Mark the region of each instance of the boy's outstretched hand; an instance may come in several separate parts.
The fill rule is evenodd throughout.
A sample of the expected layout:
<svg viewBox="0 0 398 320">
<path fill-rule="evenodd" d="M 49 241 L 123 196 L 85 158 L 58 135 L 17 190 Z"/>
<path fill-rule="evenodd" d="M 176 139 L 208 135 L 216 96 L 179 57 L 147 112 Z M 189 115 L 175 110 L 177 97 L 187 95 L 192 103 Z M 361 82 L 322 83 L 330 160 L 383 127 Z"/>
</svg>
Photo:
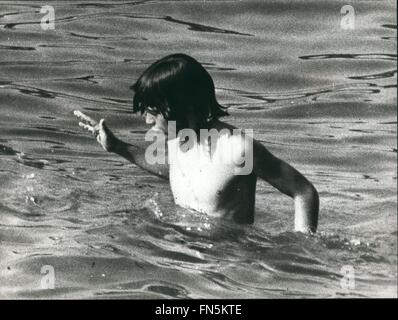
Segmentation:
<svg viewBox="0 0 398 320">
<path fill-rule="evenodd" d="M 148 164 L 145 157 L 146 148 L 144 148 L 126 143 L 115 137 L 105 124 L 104 119 L 102 119 L 98 122 L 88 116 L 77 110 L 75 110 L 73 114 L 83 121 L 79 122 L 79 126 L 87 130 L 93 134 L 103 149 L 109 152 L 113 152 L 121 156 L 145 170 L 162 178 L 167 179 L 169 178 L 169 169 L 167 161 L 163 164 Z"/>
<path fill-rule="evenodd" d="M 75 110 L 74 115 L 79 118 L 83 122 L 79 122 L 79 126 L 87 130 L 93 134 L 96 138 L 98 142 L 102 147 L 105 150 L 109 152 L 113 152 L 117 146 L 118 140 L 105 124 L 104 119 L 102 119 L 98 122 L 81 112 L 82 111 Z"/>
</svg>

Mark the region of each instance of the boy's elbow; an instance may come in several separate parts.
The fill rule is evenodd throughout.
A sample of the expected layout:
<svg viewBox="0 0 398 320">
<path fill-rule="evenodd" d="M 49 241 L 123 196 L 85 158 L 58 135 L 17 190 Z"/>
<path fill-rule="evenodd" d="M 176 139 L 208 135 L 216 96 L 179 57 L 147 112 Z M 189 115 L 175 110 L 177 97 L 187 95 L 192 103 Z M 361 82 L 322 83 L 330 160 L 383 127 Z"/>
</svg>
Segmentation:
<svg viewBox="0 0 398 320">
<path fill-rule="evenodd" d="M 307 196 L 312 198 L 315 199 L 319 199 L 319 195 L 317 190 L 316 189 L 313 184 L 309 183 L 304 190 L 304 192 Z"/>
<path fill-rule="evenodd" d="M 303 199 L 313 207 L 319 208 L 319 196 L 318 192 L 314 186 L 310 183 L 309 183 L 298 193 L 300 194 L 296 195 Z"/>
<path fill-rule="evenodd" d="M 304 181 L 301 181 L 301 183 L 297 185 L 296 186 L 295 191 L 293 194 L 293 198 L 299 197 L 302 198 L 309 198 L 318 199 L 319 197 L 318 192 L 312 183 L 308 181 L 308 180 L 304 178 Z"/>
<path fill-rule="evenodd" d="M 312 212 L 312 214 L 317 215 L 319 210 L 319 196 L 318 192 L 314 186 L 309 182 L 303 186 L 295 193 L 293 197 L 294 199 L 299 201 L 299 202 L 303 203 L 304 207 L 306 207 L 308 211 Z"/>
<path fill-rule="evenodd" d="M 306 223 L 306 227 L 313 233 L 315 233 L 317 228 L 318 223 L 319 207 L 319 196 L 318 192 L 314 186 L 310 182 L 304 189 L 300 197 L 302 202 L 303 208 L 304 213 L 305 211 L 306 219 L 305 217 Z"/>
</svg>

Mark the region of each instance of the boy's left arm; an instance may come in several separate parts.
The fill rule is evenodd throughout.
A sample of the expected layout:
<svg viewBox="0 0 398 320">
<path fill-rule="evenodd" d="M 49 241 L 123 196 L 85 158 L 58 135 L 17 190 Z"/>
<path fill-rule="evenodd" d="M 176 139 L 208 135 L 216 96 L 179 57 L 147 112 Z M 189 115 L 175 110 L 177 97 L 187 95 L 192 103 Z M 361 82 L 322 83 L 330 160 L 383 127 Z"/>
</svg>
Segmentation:
<svg viewBox="0 0 398 320">
<path fill-rule="evenodd" d="M 319 198 L 318 193 L 314 186 L 297 170 L 285 162 L 271 154 L 262 144 L 254 140 L 253 145 L 253 170 L 256 175 L 269 183 L 283 193 L 293 198 L 295 206 L 295 231 L 298 231 L 307 233 L 316 232 L 318 222 L 319 202 Z"/>
</svg>

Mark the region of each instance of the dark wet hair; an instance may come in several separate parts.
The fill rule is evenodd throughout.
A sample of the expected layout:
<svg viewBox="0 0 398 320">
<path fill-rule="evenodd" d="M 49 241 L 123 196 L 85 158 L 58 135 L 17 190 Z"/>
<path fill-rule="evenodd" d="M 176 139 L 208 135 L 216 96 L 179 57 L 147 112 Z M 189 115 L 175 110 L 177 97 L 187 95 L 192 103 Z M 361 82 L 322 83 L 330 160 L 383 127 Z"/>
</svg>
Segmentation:
<svg viewBox="0 0 398 320">
<path fill-rule="evenodd" d="M 133 103 L 133 113 L 140 112 L 142 115 L 145 111 L 155 114 L 161 113 L 167 121 L 176 121 L 178 130 L 189 127 L 188 119 L 192 119 L 195 121 L 194 130 L 196 131 L 202 128 L 206 128 L 211 121 L 227 115 L 226 108 L 220 105 L 216 100 L 214 83 L 210 75 L 198 61 L 191 57 L 185 54 L 174 54 L 165 57 L 155 62 L 144 71 L 132 88 L 135 92 Z"/>
</svg>

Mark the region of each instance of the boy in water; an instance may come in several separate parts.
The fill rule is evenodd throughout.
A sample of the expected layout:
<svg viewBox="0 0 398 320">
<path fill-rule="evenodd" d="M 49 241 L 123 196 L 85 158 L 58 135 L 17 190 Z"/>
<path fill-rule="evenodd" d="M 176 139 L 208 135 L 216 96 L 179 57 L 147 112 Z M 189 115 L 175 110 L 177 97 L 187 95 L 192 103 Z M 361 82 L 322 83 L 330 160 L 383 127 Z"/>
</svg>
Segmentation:
<svg viewBox="0 0 398 320">
<path fill-rule="evenodd" d="M 183 54 L 175 54 L 163 58 L 152 64 L 139 78 L 133 86 L 135 93 L 132 111 L 144 114 L 147 124 L 152 125 L 150 132 L 159 134 L 163 136 L 169 161 L 154 161 L 148 157 L 148 149 L 126 143 L 116 138 L 105 124 L 103 118 L 99 123 L 79 111 L 75 111 L 75 115 L 83 121 L 78 124 L 94 134 L 100 144 L 106 151 L 115 153 L 125 158 L 143 169 L 163 178 L 169 180 L 175 203 L 183 207 L 193 209 L 214 216 L 231 218 L 238 223 L 253 223 L 254 217 L 256 184 L 257 178 L 263 179 L 282 192 L 294 199 L 295 217 L 295 231 L 306 232 L 316 232 L 319 207 L 318 193 L 312 184 L 298 171 L 273 155 L 260 143 L 245 134 L 235 134 L 236 128 L 219 120 L 220 117 L 228 115 L 224 108 L 216 101 L 214 84 L 211 77 L 201 64 L 191 57 Z M 213 161 L 226 153 L 231 156 L 225 161 Z M 211 134 L 210 144 L 209 136 L 203 137 L 203 132 L 217 132 L 217 135 Z M 241 162 L 244 155 L 245 164 Z"/>
</svg>

